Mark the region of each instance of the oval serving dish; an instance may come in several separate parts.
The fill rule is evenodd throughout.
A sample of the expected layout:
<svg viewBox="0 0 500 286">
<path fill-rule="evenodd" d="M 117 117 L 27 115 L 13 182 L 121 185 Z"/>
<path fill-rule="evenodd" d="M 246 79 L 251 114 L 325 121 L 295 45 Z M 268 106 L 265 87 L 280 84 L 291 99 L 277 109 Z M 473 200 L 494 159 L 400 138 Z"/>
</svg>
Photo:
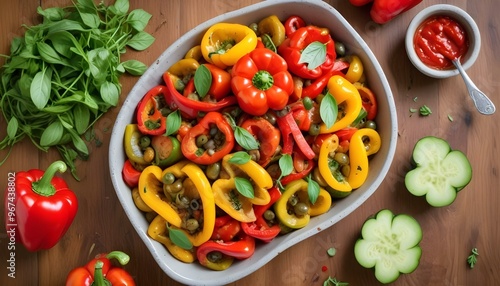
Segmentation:
<svg viewBox="0 0 500 286">
<path fill-rule="evenodd" d="M 174 42 L 155 62 L 138 81 L 127 97 L 118 115 L 112 132 L 109 151 L 109 160 L 111 179 L 119 200 L 132 224 L 162 270 L 173 279 L 181 283 L 191 285 L 222 285 L 236 281 L 252 273 L 263 266 L 276 256 L 290 247 L 330 227 L 351 213 L 371 196 L 382 182 L 390 167 L 395 153 L 397 140 L 397 117 L 392 92 L 382 69 L 368 46 L 347 21 L 333 7 L 322 1 L 277 0 L 275 1 L 264 1 L 214 18 L 199 25 Z M 123 147 L 123 137 L 125 126 L 133 121 L 135 108 L 142 97 L 148 90 L 162 81 L 162 74 L 192 47 L 199 44 L 204 32 L 212 25 L 221 22 L 239 23 L 248 25 L 272 14 L 276 15 L 283 21 L 290 15 L 300 15 L 306 23 L 329 28 L 334 39 L 345 44 L 348 53 L 358 55 L 363 63 L 369 86 L 377 96 L 379 109 L 376 121 L 382 141 L 381 150 L 370 160 L 370 173 L 365 183 L 346 198 L 334 201 L 333 206 L 327 213 L 313 218 L 306 227 L 276 238 L 268 244 L 259 244 L 253 256 L 245 260 L 235 262 L 228 270 L 222 272 L 210 270 L 196 263 L 188 264 L 181 262 L 170 255 L 165 246 L 151 239 L 147 234 L 148 223 L 142 211 L 138 210 L 133 201 L 130 189 L 122 179 L 121 170 L 126 157 Z"/>
</svg>

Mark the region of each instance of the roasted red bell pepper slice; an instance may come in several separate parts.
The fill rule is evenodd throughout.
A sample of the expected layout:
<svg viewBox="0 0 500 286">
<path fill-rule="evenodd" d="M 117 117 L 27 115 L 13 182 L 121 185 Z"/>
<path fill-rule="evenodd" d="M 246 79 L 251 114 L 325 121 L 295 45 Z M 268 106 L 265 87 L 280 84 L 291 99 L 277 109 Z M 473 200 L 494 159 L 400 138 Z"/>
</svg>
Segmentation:
<svg viewBox="0 0 500 286">
<path fill-rule="evenodd" d="M 212 96 L 212 98 L 216 100 L 220 100 L 229 95 L 231 91 L 231 76 L 229 72 L 214 65 L 206 63 L 207 64 L 202 64 L 211 72 L 212 81 L 209 89 L 208 94 Z M 186 85 L 183 92 L 184 97 L 187 97 L 191 93 L 195 92 L 194 78 L 191 78 Z"/>
<path fill-rule="evenodd" d="M 138 128 L 143 134 L 154 135 L 159 135 L 165 133 L 166 129 L 166 114 L 163 114 L 164 108 L 168 108 L 165 102 L 165 96 L 168 92 L 167 88 L 162 85 L 158 85 L 149 90 L 144 96 L 138 104 L 136 116 Z"/>
<path fill-rule="evenodd" d="M 293 117 L 295 120 L 300 130 L 308 132 L 310 129 L 313 119 L 315 109 L 314 105 L 311 109 L 307 110 L 301 100 L 296 102 L 290 105 L 290 111 L 293 115 Z"/>
<path fill-rule="evenodd" d="M 129 159 L 127 159 L 124 164 L 122 171 L 122 176 L 124 180 L 125 183 L 131 188 L 138 186 L 138 183 L 141 172 L 136 169 L 133 165 Z"/>
<path fill-rule="evenodd" d="M 116 259 L 121 265 L 125 265 L 129 262 L 130 258 L 128 255 L 120 251 L 114 251 L 107 254 L 103 253 L 98 255 L 84 266 L 73 269 L 68 275 L 65 286 L 102 286 L 111 285 L 132 286 L 136 285 L 131 275 L 122 268 L 113 266 L 111 260 L 112 259 Z"/>
<path fill-rule="evenodd" d="M 165 99 L 170 108 L 174 109 L 178 108 L 186 117 L 195 118 L 198 116 L 199 112 L 206 112 L 217 111 L 223 108 L 236 104 L 238 102 L 234 96 L 226 96 L 221 100 L 214 103 L 212 102 L 205 102 L 191 99 L 184 96 L 176 90 L 172 81 L 171 77 L 167 71 L 162 75 L 168 89 L 168 91 L 165 95 Z"/>
<path fill-rule="evenodd" d="M 328 30 L 309 25 L 298 29 L 278 47 L 278 53 L 284 58 L 288 65 L 289 70 L 294 74 L 302 78 L 309 79 L 315 79 L 332 70 L 334 66 L 336 58 L 335 44 Z M 326 49 L 326 54 L 324 62 L 319 66 L 313 69 L 308 69 L 308 63 L 300 61 L 302 52 L 307 46 L 314 42 L 319 42 L 325 45 Z"/>
<path fill-rule="evenodd" d="M 375 119 L 376 116 L 378 112 L 378 107 L 377 100 L 375 95 L 371 89 L 365 86 L 361 85 L 355 85 L 361 97 L 362 101 L 362 105 L 365 110 L 367 113 L 366 119 L 371 120 Z"/>
<path fill-rule="evenodd" d="M 296 180 L 303 179 L 309 174 L 310 174 L 316 165 L 315 161 L 312 159 L 306 159 L 300 150 L 296 150 L 293 154 L 293 158 L 294 162 L 300 160 L 302 160 L 305 167 L 301 170 L 299 172 L 295 172 L 283 177 L 280 181 L 281 185 L 286 185 L 291 182 Z"/>
<path fill-rule="evenodd" d="M 207 254 L 213 251 L 217 251 L 229 256 L 233 257 L 237 259 L 244 259 L 248 258 L 254 254 L 255 248 L 255 239 L 247 234 L 242 234 L 238 240 L 234 241 L 225 242 L 221 241 L 216 241 L 210 240 L 200 245 L 197 249 L 197 257 L 201 265 L 206 265 L 207 261 Z"/>
<path fill-rule="evenodd" d="M 182 140 L 182 144 L 181 149 L 184 157 L 195 163 L 203 165 L 208 165 L 216 162 L 220 160 L 232 150 L 234 146 L 234 133 L 230 123 L 228 123 L 222 114 L 218 112 L 208 112 L 198 123 L 198 124 L 189 129 L 187 133 Z M 214 136 L 222 136 L 215 141 L 219 141 L 215 147 L 209 151 L 199 147 L 198 148 L 197 141 L 198 136 L 205 136 L 210 137 L 210 129 L 215 126 L 220 134 Z"/>
<path fill-rule="evenodd" d="M 260 157 L 257 162 L 260 166 L 266 166 L 270 162 L 278 147 L 280 143 L 281 134 L 280 130 L 273 125 L 267 120 L 261 117 L 253 117 L 255 118 L 250 118 L 244 121 L 240 126 L 248 131 L 252 135 L 256 138 L 259 143 L 259 147 Z"/>
<path fill-rule="evenodd" d="M 358 129 L 354 127 L 346 127 L 346 128 L 336 131 L 335 134 L 337 135 L 338 139 L 339 142 L 346 141 L 350 141 L 353 135 Z"/>
<path fill-rule="evenodd" d="M 277 187 L 271 187 L 268 191 L 271 198 L 270 202 L 265 205 L 254 205 L 254 212 L 256 216 L 256 222 L 241 222 L 241 226 L 243 231 L 248 235 L 265 242 L 269 242 L 275 238 L 279 234 L 281 230 L 280 226 L 277 224 L 270 226 L 264 218 L 264 214 L 267 210 L 271 208 L 274 203 L 278 200 L 281 195 L 281 193 Z"/>
<path fill-rule="evenodd" d="M 287 19 L 284 24 L 285 29 L 285 33 L 286 37 L 290 37 L 295 31 L 302 27 L 306 26 L 306 24 L 304 20 L 299 16 L 295 15 L 293 15 L 288 18 Z"/>
<path fill-rule="evenodd" d="M 67 168 L 66 164 L 61 161 L 55 161 L 44 171 L 38 169 L 34 169 L 15 173 L 13 181 L 9 180 L 8 186 L 5 192 L 5 219 L 7 232 L 16 234 L 17 241 L 22 243 L 28 251 L 36 251 L 52 248 L 66 232 L 70 226 L 77 212 L 78 206 L 77 196 L 69 189 L 65 181 L 60 177 L 55 176 L 56 172 L 65 172 Z"/>
<path fill-rule="evenodd" d="M 344 74 L 340 71 L 347 69 L 349 66 L 349 62 L 342 60 L 336 60 L 331 70 L 325 73 L 319 77 L 314 80 L 311 84 L 303 88 L 302 97 L 308 97 L 312 99 L 316 98 L 320 94 L 321 94 L 327 85 L 329 80 L 332 76 L 337 74 L 344 76 Z"/>
<path fill-rule="evenodd" d="M 283 144 L 282 153 L 289 154 L 293 151 L 293 147 L 294 141 L 297 146 L 302 152 L 306 158 L 311 159 L 315 157 L 315 154 L 308 142 L 305 139 L 302 133 L 293 116 L 293 112 L 289 112 L 285 115 L 277 117 L 277 121 L 279 128 L 282 132 Z"/>
<path fill-rule="evenodd" d="M 241 230 L 241 226 L 239 221 L 235 219 L 228 215 L 223 215 L 225 216 L 217 217 L 215 221 L 215 225 L 213 233 L 210 239 L 215 240 L 221 240 L 226 242 L 231 241 L 236 237 Z"/>
<path fill-rule="evenodd" d="M 250 114 L 257 116 L 264 115 L 269 109 L 276 110 L 280 110 L 284 108 L 288 102 L 290 94 L 292 94 L 294 86 L 292 77 L 287 68 L 287 62 L 278 54 L 268 49 L 262 49 L 258 48 L 239 59 L 232 69 L 232 77 L 231 84 L 232 90 L 235 95 L 242 110 Z"/>
</svg>

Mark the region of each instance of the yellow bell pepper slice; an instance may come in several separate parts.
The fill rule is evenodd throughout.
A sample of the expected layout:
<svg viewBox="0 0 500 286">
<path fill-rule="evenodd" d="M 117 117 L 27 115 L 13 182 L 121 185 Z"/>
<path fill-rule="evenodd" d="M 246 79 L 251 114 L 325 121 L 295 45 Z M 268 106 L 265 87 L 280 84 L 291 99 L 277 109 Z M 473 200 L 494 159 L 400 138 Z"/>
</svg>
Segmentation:
<svg viewBox="0 0 500 286">
<path fill-rule="evenodd" d="M 128 159 L 138 164 L 143 165 L 149 164 L 144 160 L 143 156 L 144 154 L 140 147 L 140 139 L 143 135 L 139 130 L 137 124 L 127 124 L 125 128 L 124 137 L 124 147 L 126 155 Z"/>
<path fill-rule="evenodd" d="M 235 64 L 239 59 L 256 48 L 258 41 L 256 33 L 249 27 L 241 24 L 233 23 L 217 23 L 210 27 L 205 33 L 201 41 L 201 49 L 203 57 L 206 61 L 224 69 Z"/>
<path fill-rule="evenodd" d="M 166 247 L 170 254 L 180 261 L 187 263 L 191 263 L 195 261 L 196 257 L 193 251 L 188 250 L 184 249 L 173 243 L 170 239 L 166 234 L 168 234 L 168 230 L 166 226 L 167 222 L 161 215 L 157 215 L 150 224 L 148 228 L 148 234 L 152 239 L 161 243 Z"/>
<path fill-rule="evenodd" d="M 198 246 L 209 240 L 213 231 L 215 224 L 215 207 L 214 196 L 210 184 L 203 171 L 196 165 L 185 160 L 173 165 L 162 171 L 158 166 L 150 166 L 143 170 L 139 179 L 139 191 L 142 199 L 147 205 L 171 224 L 184 232 L 194 246 Z M 177 178 L 189 177 L 195 186 L 201 198 L 203 209 L 203 225 L 198 233 L 192 234 L 181 228 L 183 221 L 180 215 L 171 204 L 163 200 L 160 194 L 163 193 L 163 187 L 162 178 L 168 173 L 172 174 Z"/>
<path fill-rule="evenodd" d="M 321 123 L 320 128 L 320 133 L 323 134 L 328 133 L 332 133 L 339 130 L 349 126 L 354 122 L 362 108 L 362 102 L 361 97 L 356 87 L 345 78 L 339 75 L 333 75 L 330 79 L 327 85 L 327 88 L 329 92 L 335 99 L 338 105 L 344 102 L 346 103 L 346 107 L 343 112 L 344 116 L 339 119 L 328 129 L 325 123 Z"/>
<path fill-rule="evenodd" d="M 330 158 L 329 154 L 333 152 L 338 148 L 339 144 L 339 140 L 337 135 L 333 134 L 324 140 L 320 148 L 320 151 L 318 159 L 318 168 L 320 173 L 324 180 L 333 191 L 334 192 L 339 192 L 339 194 L 334 197 L 344 197 L 348 195 L 352 191 L 352 187 L 350 185 L 347 181 L 338 181 L 333 174 L 330 169 L 329 162 L 330 164 Z"/>
<path fill-rule="evenodd" d="M 196 70 L 200 65 L 198 61 L 196 59 L 192 58 L 185 58 L 178 61 L 171 66 L 168 70 L 169 73 L 176 76 L 181 79 L 185 78 L 189 78 L 195 75 Z"/>
<path fill-rule="evenodd" d="M 328 191 L 320 187 L 320 191 L 317 199 L 315 203 L 310 205 L 309 215 L 313 217 L 316 216 L 323 214 L 327 212 L 328 212 L 331 207 L 332 203 L 332 198 Z"/>
<path fill-rule="evenodd" d="M 359 188 L 366 180 L 369 170 L 369 156 L 378 152 L 381 146 L 381 140 L 380 136 L 376 130 L 368 128 L 363 128 L 356 131 L 353 135 L 350 141 L 349 147 L 350 169 L 351 170 L 346 180 L 353 189 Z M 366 145 L 365 142 L 369 142 Z"/>
<path fill-rule="evenodd" d="M 352 55 L 350 56 L 349 57 L 349 67 L 347 72 L 346 73 L 345 77 L 348 81 L 352 83 L 359 82 L 362 78 L 364 72 L 364 68 L 362 62 L 358 56 L 356 55 Z"/>
<path fill-rule="evenodd" d="M 185 54 L 184 58 L 187 59 L 196 59 L 194 60 L 199 61 L 201 60 L 203 56 L 201 50 L 201 45 L 197 45 L 188 50 L 189 51 Z"/>
</svg>

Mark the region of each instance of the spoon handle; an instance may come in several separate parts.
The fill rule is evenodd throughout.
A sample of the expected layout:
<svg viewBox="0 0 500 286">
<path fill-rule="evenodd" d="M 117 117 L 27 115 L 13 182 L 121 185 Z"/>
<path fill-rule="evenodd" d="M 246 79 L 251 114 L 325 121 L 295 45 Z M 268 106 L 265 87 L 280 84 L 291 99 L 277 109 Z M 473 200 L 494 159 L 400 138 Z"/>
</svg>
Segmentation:
<svg viewBox="0 0 500 286">
<path fill-rule="evenodd" d="M 461 65 L 456 58 L 453 62 L 456 67 L 461 75 L 463 79 L 468 90 L 469 94 L 473 101 L 478 111 L 482 114 L 486 115 L 490 115 L 494 113 L 496 109 L 492 101 L 481 91 L 477 87 L 469 77 Z"/>
</svg>

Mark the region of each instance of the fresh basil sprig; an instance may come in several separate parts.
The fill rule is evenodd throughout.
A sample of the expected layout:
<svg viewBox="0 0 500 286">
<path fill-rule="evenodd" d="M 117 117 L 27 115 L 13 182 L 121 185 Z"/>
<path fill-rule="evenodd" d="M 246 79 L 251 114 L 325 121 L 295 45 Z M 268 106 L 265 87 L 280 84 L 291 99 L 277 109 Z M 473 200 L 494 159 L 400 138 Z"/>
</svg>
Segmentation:
<svg viewBox="0 0 500 286">
<path fill-rule="evenodd" d="M 239 193 L 245 197 L 250 198 L 254 198 L 254 191 L 253 187 L 251 183 L 248 179 L 240 177 L 235 177 L 234 180 L 236 189 Z"/>
<path fill-rule="evenodd" d="M 211 73 L 208 68 L 204 65 L 202 63 L 196 70 L 194 76 L 194 85 L 197 92 L 200 98 L 204 98 L 207 94 L 210 88 L 212 81 L 212 77 Z"/>
<path fill-rule="evenodd" d="M 307 63 L 309 68 L 307 69 L 312 70 L 318 67 L 324 63 L 326 59 L 326 45 L 318 41 L 314 41 L 309 44 L 302 52 L 299 61 L 299 63 Z"/>
<path fill-rule="evenodd" d="M 321 101 L 320 106 L 320 117 L 325 124 L 327 129 L 329 129 L 334 124 L 337 119 L 338 113 L 338 105 L 335 99 L 331 93 L 327 92 L 327 93 L 323 98 Z"/>
</svg>

